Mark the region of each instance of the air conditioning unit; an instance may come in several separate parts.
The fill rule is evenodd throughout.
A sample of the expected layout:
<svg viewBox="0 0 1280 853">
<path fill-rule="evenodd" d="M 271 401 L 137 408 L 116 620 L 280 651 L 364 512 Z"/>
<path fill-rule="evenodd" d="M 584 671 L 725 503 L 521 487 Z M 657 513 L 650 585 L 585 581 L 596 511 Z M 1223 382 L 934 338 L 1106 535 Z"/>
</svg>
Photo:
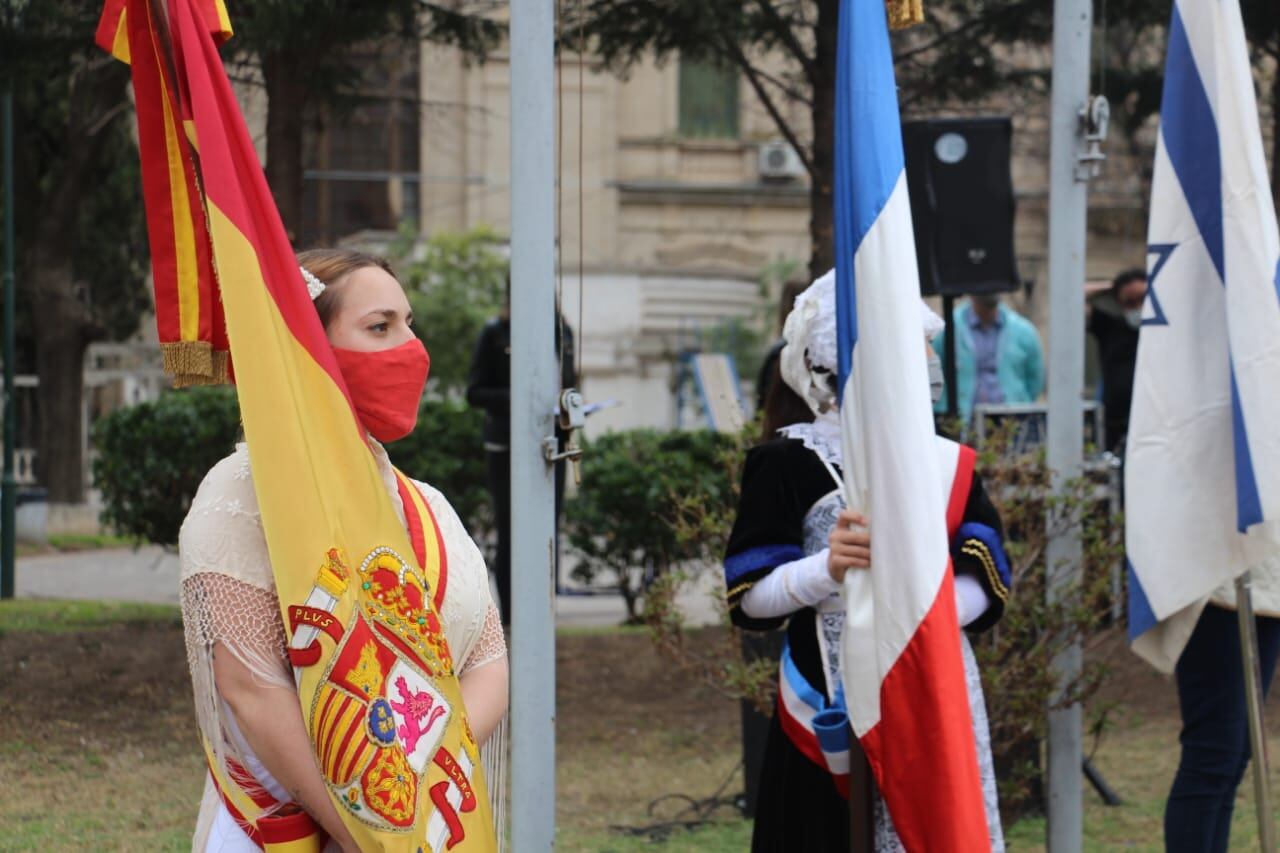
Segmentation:
<svg viewBox="0 0 1280 853">
<path fill-rule="evenodd" d="M 804 165 L 795 149 L 785 140 L 775 140 L 761 144 L 758 150 L 758 168 L 761 179 L 768 181 L 788 181 L 798 179 L 807 173 Z"/>
</svg>

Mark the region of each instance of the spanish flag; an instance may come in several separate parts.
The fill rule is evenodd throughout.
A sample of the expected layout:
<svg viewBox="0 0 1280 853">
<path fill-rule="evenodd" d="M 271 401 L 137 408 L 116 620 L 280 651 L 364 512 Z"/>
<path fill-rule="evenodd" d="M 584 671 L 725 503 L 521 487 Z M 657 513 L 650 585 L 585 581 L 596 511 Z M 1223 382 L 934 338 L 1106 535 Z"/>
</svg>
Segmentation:
<svg viewBox="0 0 1280 853">
<path fill-rule="evenodd" d="M 495 850 L 496 844 L 478 749 L 465 717 L 461 693 L 433 600 L 445 556 L 438 548 L 415 549 L 384 488 L 320 321 L 310 300 L 216 47 L 231 30 L 222 0 L 107 0 L 98 33 L 98 44 L 132 67 L 160 328 L 180 381 L 214 381 L 229 370 L 231 357 L 258 498 L 305 722 L 332 798 L 361 849 L 394 851 Z"/>
</svg>

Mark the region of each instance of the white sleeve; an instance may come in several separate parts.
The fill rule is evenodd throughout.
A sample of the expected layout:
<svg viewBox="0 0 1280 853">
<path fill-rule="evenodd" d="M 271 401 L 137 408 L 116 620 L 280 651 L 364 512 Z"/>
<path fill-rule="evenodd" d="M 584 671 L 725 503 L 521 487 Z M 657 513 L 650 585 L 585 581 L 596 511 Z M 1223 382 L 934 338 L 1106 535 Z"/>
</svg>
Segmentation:
<svg viewBox="0 0 1280 853">
<path fill-rule="evenodd" d="M 827 567 L 828 548 L 819 552 L 791 562 L 780 565 L 747 591 L 741 601 L 742 612 L 754 619 L 778 618 L 807 607 L 811 607 L 828 597 L 839 592 L 841 586 L 830 577 Z"/>
<path fill-rule="evenodd" d="M 954 589 L 958 619 L 961 628 L 967 626 L 984 614 L 990 605 L 990 601 L 985 590 L 977 579 L 969 575 L 957 574 L 954 581 Z"/>
</svg>

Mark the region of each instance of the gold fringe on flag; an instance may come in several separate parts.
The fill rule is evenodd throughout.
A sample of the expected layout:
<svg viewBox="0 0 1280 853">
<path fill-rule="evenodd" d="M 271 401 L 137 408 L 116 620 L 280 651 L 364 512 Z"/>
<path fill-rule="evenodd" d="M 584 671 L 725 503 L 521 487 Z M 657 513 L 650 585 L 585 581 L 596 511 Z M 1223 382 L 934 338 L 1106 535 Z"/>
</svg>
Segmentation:
<svg viewBox="0 0 1280 853">
<path fill-rule="evenodd" d="M 224 351 L 213 351 L 211 343 L 204 341 L 180 341 L 161 343 L 163 370 L 173 378 L 174 387 L 180 388 L 198 385 L 217 385 L 229 382 L 228 353 Z"/>
<path fill-rule="evenodd" d="M 890 29 L 905 29 L 924 22 L 923 0 L 886 0 L 888 13 Z"/>
</svg>

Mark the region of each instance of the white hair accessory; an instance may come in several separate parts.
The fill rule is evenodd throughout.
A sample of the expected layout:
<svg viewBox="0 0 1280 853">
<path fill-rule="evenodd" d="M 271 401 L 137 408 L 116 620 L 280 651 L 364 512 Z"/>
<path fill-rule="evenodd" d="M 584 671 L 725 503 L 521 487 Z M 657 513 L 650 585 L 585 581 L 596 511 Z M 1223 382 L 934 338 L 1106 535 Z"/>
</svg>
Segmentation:
<svg viewBox="0 0 1280 853">
<path fill-rule="evenodd" d="M 326 288 L 326 284 L 303 266 L 298 267 L 306 284 L 308 293 L 313 302 Z"/>
</svg>

